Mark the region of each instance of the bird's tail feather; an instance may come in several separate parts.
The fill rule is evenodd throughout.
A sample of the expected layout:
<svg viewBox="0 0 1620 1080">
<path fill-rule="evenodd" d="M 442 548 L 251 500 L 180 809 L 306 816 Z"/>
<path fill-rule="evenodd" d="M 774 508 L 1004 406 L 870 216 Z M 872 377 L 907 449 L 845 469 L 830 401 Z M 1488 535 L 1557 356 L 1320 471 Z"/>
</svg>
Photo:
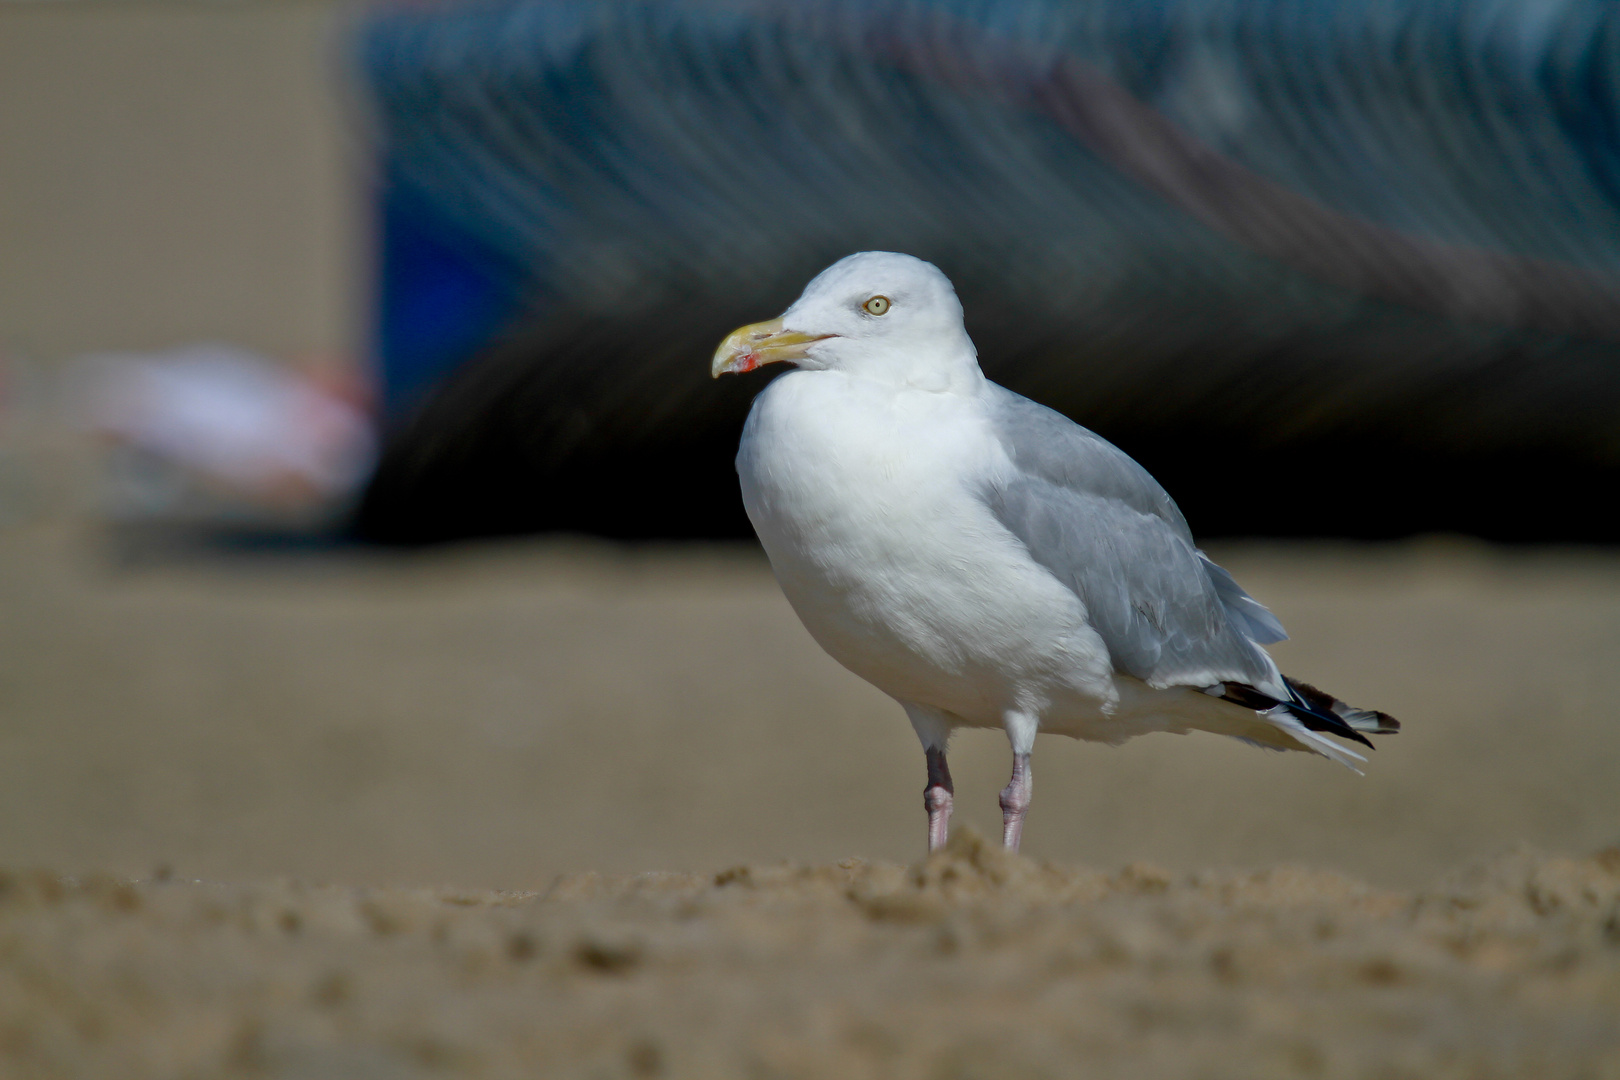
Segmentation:
<svg viewBox="0 0 1620 1080">
<path fill-rule="evenodd" d="M 1359 764 L 1367 762 L 1365 756 L 1308 728 L 1284 704 L 1262 713 L 1265 719 L 1285 731 L 1305 747 L 1346 767 L 1359 774 L 1363 772 Z"/>
</svg>

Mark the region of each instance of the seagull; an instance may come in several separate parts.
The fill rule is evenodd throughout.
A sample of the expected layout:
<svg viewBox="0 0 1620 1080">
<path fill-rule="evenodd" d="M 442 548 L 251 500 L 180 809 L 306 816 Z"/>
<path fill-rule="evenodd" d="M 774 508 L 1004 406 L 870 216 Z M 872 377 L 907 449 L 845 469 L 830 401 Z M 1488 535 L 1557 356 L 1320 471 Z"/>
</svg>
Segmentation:
<svg viewBox="0 0 1620 1080">
<path fill-rule="evenodd" d="M 946 748 L 957 727 L 1004 729 L 1014 755 L 1011 779 L 1001 794 L 1004 847 L 1017 851 L 1032 793 L 1031 752 L 1038 731 L 1116 745 L 1143 733 L 1207 731 L 1271 749 L 1310 751 L 1357 770 L 1366 757 L 1328 736 L 1371 747 L 1366 735 L 1398 731 L 1399 723 L 1382 712 L 1358 709 L 1282 673 L 1262 646 L 1287 638 L 1279 620 L 1198 548 L 1175 502 L 1142 466 L 1100 436 L 984 377 L 951 281 L 933 264 L 901 253 L 863 252 L 845 257 L 816 276 L 780 318 L 739 328 L 720 343 L 710 374 L 742 374 L 779 361 L 795 365 L 755 396 L 735 460 L 744 504 L 784 594 L 812 637 L 832 658 L 900 703 L 925 750 L 929 850 L 946 844 L 954 794 Z"/>
</svg>

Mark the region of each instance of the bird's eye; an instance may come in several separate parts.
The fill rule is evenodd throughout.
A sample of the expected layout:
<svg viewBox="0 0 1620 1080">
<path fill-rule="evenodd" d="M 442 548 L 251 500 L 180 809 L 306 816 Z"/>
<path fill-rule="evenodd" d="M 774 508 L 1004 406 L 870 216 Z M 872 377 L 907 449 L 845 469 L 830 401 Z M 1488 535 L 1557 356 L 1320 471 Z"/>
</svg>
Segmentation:
<svg viewBox="0 0 1620 1080">
<path fill-rule="evenodd" d="M 888 297 L 876 295 L 868 299 L 862 306 L 867 313 L 876 316 L 884 315 L 889 310 L 891 303 Z"/>
</svg>

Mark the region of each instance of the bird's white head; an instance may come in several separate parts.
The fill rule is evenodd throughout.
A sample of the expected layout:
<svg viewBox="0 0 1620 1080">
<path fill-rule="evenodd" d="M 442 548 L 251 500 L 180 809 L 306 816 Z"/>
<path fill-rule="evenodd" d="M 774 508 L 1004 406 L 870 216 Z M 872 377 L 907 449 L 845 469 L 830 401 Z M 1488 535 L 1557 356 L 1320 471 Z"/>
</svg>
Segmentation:
<svg viewBox="0 0 1620 1080">
<path fill-rule="evenodd" d="M 864 252 L 847 256 L 817 275 L 780 318 L 739 328 L 723 341 L 712 358 L 711 375 L 748 372 L 771 362 L 788 361 L 804 369 L 842 371 L 852 375 L 930 390 L 965 389 L 981 380 L 974 347 L 965 330 L 961 305 L 949 280 L 935 265 L 908 255 L 888 252 Z"/>
</svg>

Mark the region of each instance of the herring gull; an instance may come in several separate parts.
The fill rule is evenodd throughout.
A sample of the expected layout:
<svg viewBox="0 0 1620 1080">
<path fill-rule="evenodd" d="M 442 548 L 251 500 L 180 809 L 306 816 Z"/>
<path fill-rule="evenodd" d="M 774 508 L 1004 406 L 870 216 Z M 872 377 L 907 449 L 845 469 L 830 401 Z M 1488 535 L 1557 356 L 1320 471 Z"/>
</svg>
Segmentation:
<svg viewBox="0 0 1620 1080">
<path fill-rule="evenodd" d="M 1366 734 L 1396 732 L 1399 723 L 1381 712 L 1358 709 L 1281 673 L 1262 646 L 1287 637 L 1279 621 L 1198 549 L 1174 501 L 1136 461 L 1086 428 L 984 378 L 951 281 L 934 265 L 901 253 L 865 252 L 846 257 L 819 274 L 780 318 L 738 329 L 715 352 L 711 374 L 743 373 L 780 360 L 797 366 L 756 395 L 736 459 L 744 504 L 786 597 L 811 635 L 835 660 L 900 702 L 925 748 L 929 850 L 944 846 L 954 798 L 946 751 L 953 728 L 1003 728 L 1014 753 L 1011 779 L 1001 794 L 1005 846 L 1017 850 L 1032 789 L 1030 757 L 1038 730 L 1115 744 L 1145 732 L 1205 730 L 1270 748 L 1310 751 L 1354 768 L 1366 758 L 1328 735 L 1371 746 Z"/>
</svg>

